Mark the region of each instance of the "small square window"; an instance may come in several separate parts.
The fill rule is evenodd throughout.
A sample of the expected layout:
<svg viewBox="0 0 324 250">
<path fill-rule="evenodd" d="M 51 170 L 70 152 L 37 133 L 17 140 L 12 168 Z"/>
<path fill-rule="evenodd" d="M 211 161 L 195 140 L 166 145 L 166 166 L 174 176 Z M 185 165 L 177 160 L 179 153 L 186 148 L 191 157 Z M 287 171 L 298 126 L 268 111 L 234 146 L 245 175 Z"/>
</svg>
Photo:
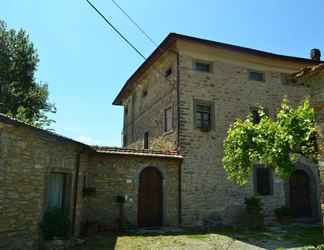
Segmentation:
<svg viewBox="0 0 324 250">
<path fill-rule="evenodd" d="M 250 71 L 249 74 L 249 80 L 257 81 L 261 81 L 264 82 L 265 80 L 265 73 L 263 72 L 254 71 Z"/>
<path fill-rule="evenodd" d="M 166 78 L 170 76 L 172 73 L 172 67 L 168 68 L 165 72 L 165 76 Z"/>
<path fill-rule="evenodd" d="M 273 193 L 273 180 L 272 173 L 271 169 L 260 164 L 256 164 L 254 167 L 255 171 L 254 190 L 255 189 L 256 194 L 261 195 L 272 195 Z"/>
<path fill-rule="evenodd" d="M 164 114 L 164 132 L 170 131 L 172 128 L 172 107 L 168 107 L 170 108 L 165 109 Z"/>
<path fill-rule="evenodd" d="M 206 72 L 211 72 L 211 65 L 210 63 L 198 62 L 194 62 L 193 67 L 193 68 L 195 71 Z"/>
</svg>

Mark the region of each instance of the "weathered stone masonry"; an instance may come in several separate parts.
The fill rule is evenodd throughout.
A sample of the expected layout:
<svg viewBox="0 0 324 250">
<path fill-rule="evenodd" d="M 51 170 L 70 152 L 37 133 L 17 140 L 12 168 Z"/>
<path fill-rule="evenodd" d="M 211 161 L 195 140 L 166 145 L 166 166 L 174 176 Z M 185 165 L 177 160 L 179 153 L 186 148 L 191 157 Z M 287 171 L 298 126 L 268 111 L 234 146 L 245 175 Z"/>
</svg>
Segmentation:
<svg viewBox="0 0 324 250">
<path fill-rule="evenodd" d="M 117 196 L 125 197 L 126 201 L 124 205 L 125 225 L 137 227 L 137 202 L 139 183 L 139 174 L 147 167 L 153 167 L 159 170 L 163 179 L 163 208 L 162 221 L 163 225 L 174 226 L 179 225 L 179 173 L 182 157 L 172 154 L 164 154 L 160 152 L 145 151 L 141 152 L 108 148 L 93 148 L 50 132 L 35 128 L 7 117 L 0 114 L 0 249 L 38 249 L 42 240 L 40 226 L 44 212 L 47 208 L 48 180 L 49 175 L 53 173 L 65 174 L 69 180 L 66 184 L 65 191 L 65 200 L 69 209 L 74 235 L 79 235 L 82 227 L 86 222 L 94 222 L 102 228 L 113 229 L 119 224 L 119 207 L 116 201 Z M 84 187 L 95 189 L 95 196 L 84 196 Z"/>
<path fill-rule="evenodd" d="M 70 193 L 71 197 L 69 206 L 71 217 L 73 216 L 74 186 L 76 163 L 83 145 L 79 143 L 74 143 L 48 134 L 37 129 L 32 128 L 8 119 L 4 122 L 0 122 L 0 178 L 1 182 L 0 195 L 0 249 L 33 249 L 37 247 L 40 240 L 40 230 L 39 226 L 46 204 L 47 194 L 46 183 L 48 175 L 53 172 L 65 173 L 71 176 L 71 182 Z M 76 213 L 76 230 L 78 230 L 80 221 L 80 211 L 82 208 L 82 199 L 78 199 Z M 81 160 L 79 175 L 81 175 L 87 166 L 86 160 Z M 79 184 L 78 197 L 82 196 L 82 186 Z"/>
<path fill-rule="evenodd" d="M 127 155 L 123 156 L 109 152 L 93 154 L 90 159 L 89 180 L 89 185 L 96 187 L 96 196 L 91 198 L 88 206 L 83 217 L 98 221 L 107 225 L 116 225 L 119 218 L 119 205 L 116 200 L 117 195 L 123 196 L 126 198 L 124 206 L 125 223 L 134 227 L 137 225 L 137 212 L 139 181 L 139 176 L 142 170 L 148 167 L 155 167 L 161 172 L 163 179 L 163 226 L 177 226 L 179 223 L 179 197 L 178 193 L 179 185 L 179 180 L 178 175 L 181 159 L 162 159 L 155 156 Z"/>
<path fill-rule="evenodd" d="M 244 209 L 244 198 L 255 194 L 252 176 L 248 186 L 242 188 L 228 181 L 222 165 L 223 149 L 223 144 L 229 125 L 237 118 L 244 118 L 255 106 L 260 105 L 264 106 L 273 118 L 283 97 L 287 96 L 291 104 L 297 104 L 310 95 L 310 89 L 306 86 L 296 84 L 288 79 L 290 75 L 309 65 L 316 65 L 318 61 L 278 55 L 176 34 L 170 34 L 142 66 L 132 75 L 116 98 L 113 104 L 128 106 L 131 102 L 131 106 L 139 106 L 142 100 L 135 100 L 129 101 L 134 95 L 139 96 L 144 85 L 148 90 L 146 106 L 137 117 L 137 123 L 132 124 L 134 131 L 140 131 L 130 144 L 126 145 L 130 147 L 143 145 L 143 131 L 149 131 L 150 137 L 150 147 L 154 149 L 154 142 L 165 138 L 172 145 L 168 148 L 176 148 L 183 157 L 181 180 L 181 218 L 184 226 L 201 226 L 211 218 L 219 218 L 225 224 L 237 223 Z M 162 64 L 169 61 L 178 66 L 173 73 L 174 81 L 179 92 L 169 96 L 168 100 L 176 105 L 173 123 L 176 124 L 173 135 L 176 139 L 171 141 L 157 129 L 158 124 L 152 128 L 150 121 L 161 121 L 161 112 L 164 105 L 158 105 L 160 112 L 150 112 L 150 106 L 160 101 L 160 89 L 167 88 Z M 286 183 L 274 175 L 273 182 L 273 194 L 261 197 L 264 204 L 267 220 L 272 220 L 274 215 L 274 209 L 283 205 L 289 205 L 289 190 Z M 212 118 L 213 125 L 211 131 L 203 132 L 194 127 L 194 104 L 196 100 L 211 103 L 214 111 Z M 264 72 L 264 80 L 260 81 L 249 80 L 249 71 Z M 193 66 L 196 61 L 209 64 L 209 72 L 194 70 Z M 315 167 L 310 163 L 306 161 L 307 169 L 311 171 L 312 181 L 316 181 L 318 174 Z M 160 74 L 156 74 L 155 68 L 161 69 Z M 154 78 L 154 81 L 146 81 Z M 304 165 L 305 162 L 297 165 Z M 313 210 L 317 210 L 316 205 Z"/>
<path fill-rule="evenodd" d="M 211 221 L 226 224 L 239 223 L 244 215 L 244 198 L 256 194 L 253 175 L 248 186 L 242 188 L 228 181 L 222 165 L 223 143 L 229 125 L 237 118 L 244 118 L 257 105 L 263 105 L 267 110 L 269 115 L 273 117 L 283 97 L 287 96 L 291 104 L 297 104 L 309 95 L 317 113 L 317 123 L 319 134 L 318 142 L 321 156 L 319 177 L 318 166 L 309 160 L 302 159 L 296 164 L 296 168 L 305 172 L 311 181 L 310 189 L 312 206 L 312 218 L 317 220 L 320 215 L 318 182 L 323 181 L 323 83 L 323 66 L 297 77 L 297 81 L 289 81 L 288 76 L 306 66 L 311 67 L 319 63 L 312 60 L 275 55 L 268 53 L 174 34 L 170 34 L 162 44 L 129 80 L 114 102 L 114 104 L 125 106 L 124 126 L 125 144 L 128 148 L 91 147 L 53 133 L 32 127 L 0 114 L 0 249 L 37 249 L 41 240 L 39 224 L 47 207 L 48 180 L 51 173 L 63 173 L 68 176 L 66 202 L 67 200 L 74 234 L 78 235 L 84 222 L 94 222 L 102 228 L 116 228 L 120 218 L 120 208 L 117 197 L 126 199 L 123 205 L 124 224 L 131 227 L 138 227 L 139 201 L 140 177 L 145 170 L 155 168 L 162 191 L 162 226 L 204 226 Z M 290 185 L 273 175 L 273 192 L 261 197 L 268 221 L 272 220 L 274 209 L 283 205 L 289 205 Z M 211 131 L 203 131 L 195 127 L 194 116 L 194 105 L 198 102 L 210 103 L 213 111 Z M 165 109 L 172 107 L 172 124 L 170 130 L 164 131 Z M 265 77 L 262 81 L 249 80 L 248 75 L 251 70 L 263 72 Z M 211 70 L 202 72 L 194 69 L 193 64 L 197 61 L 208 63 Z M 149 132 L 149 149 L 143 151 L 143 134 Z M 85 196 L 85 187 L 94 191 L 93 195 Z M 321 182 L 323 212 L 323 186 Z M 150 212 L 144 209 L 144 214 Z"/>
</svg>

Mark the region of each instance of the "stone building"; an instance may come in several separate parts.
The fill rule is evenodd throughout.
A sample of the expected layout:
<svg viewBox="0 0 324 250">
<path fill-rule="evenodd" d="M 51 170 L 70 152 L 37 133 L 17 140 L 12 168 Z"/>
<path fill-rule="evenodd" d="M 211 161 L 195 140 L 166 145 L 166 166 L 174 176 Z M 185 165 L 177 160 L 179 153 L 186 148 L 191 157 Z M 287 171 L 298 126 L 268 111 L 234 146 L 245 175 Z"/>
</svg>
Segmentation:
<svg viewBox="0 0 324 250">
<path fill-rule="evenodd" d="M 222 165 L 223 143 L 229 126 L 237 117 L 244 118 L 250 111 L 258 118 L 254 110 L 257 105 L 263 105 L 270 116 L 274 116 L 283 97 L 287 96 L 291 103 L 297 104 L 310 95 L 320 117 L 323 98 L 321 84 L 323 75 L 320 70 L 299 71 L 303 68 L 310 69 L 320 66 L 319 50 L 313 50 L 311 59 L 284 56 L 222 43 L 171 33 L 128 80 L 113 103 L 124 107 L 123 148 L 89 146 L 51 132 L 36 128 L 0 114 L 0 249 L 35 249 L 42 238 L 39 225 L 47 208 L 56 207 L 68 209 L 74 234 L 78 235 L 85 224 L 97 223 L 99 230 L 112 229 L 121 224 L 132 227 L 161 226 L 185 226 L 192 227 L 240 223 L 244 212 L 244 197 L 259 195 L 263 202 L 267 221 L 272 222 L 274 209 L 286 205 L 292 208 L 297 218 L 318 220 L 321 214 L 318 166 L 309 160 L 301 158 L 296 164 L 296 171 L 288 181 L 283 181 L 266 168 L 256 167 L 247 186 L 241 187 L 228 181 Z M 322 119 L 318 118 L 318 123 L 321 127 Z"/>
<path fill-rule="evenodd" d="M 5 250 L 14 249 L 37 249 L 41 242 L 41 234 L 40 225 L 45 211 L 49 208 L 57 207 L 68 210 L 72 226 L 72 233 L 78 235 L 84 225 L 94 223 L 99 230 L 109 230 L 114 229 L 120 224 L 121 212 L 120 207 L 122 203 L 123 225 L 144 226 L 159 224 L 167 226 L 179 226 L 179 170 L 182 158 L 174 152 L 168 152 L 132 150 L 103 147 L 91 147 L 60 135 L 30 126 L 8 117 L 0 114 L 0 248 Z M 147 210 L 151 211 L 148 217 L 145 213 Z M 146 201 L 153 201 L 153 206 Z"/>
<path fill-rule="evenodd" d="M 258 193 L 262 199 L 268 220 L 272 219 L 274 209 L 284 205 L 292 206 L 297 216 L 318 219 L 320 214 L 318 184 L 318 167 L 307 159 L 301 159 L 295 167 L 299 170 L 291 177 L 291 181 L 286 183 L 268 170 L 256 167 L 248 186 L 240 187 L 228 181 L 222 164 L 223 152 L 223 143 L 229 125 L 237 118 L 245 118 L 249 112 L 254 111 L 257 105 L 263 105 L 270 116 L 274 116 L 281 101 L 286 95 L 292 104 L 298 104 L 311 94 L 311 88 L 289 80 L 291 75 L 305 67 L 317 65 L 320 60 L 316 49 L 312 59 L 299 58 L 279 55 L 187 36 L 176 34 L 170 34 L 153 53 L 129 79 L 116 98 L 114 104 L 124 106 L 124 143 L 127 148 L 155 148 L 160 145 L 163 149 L 176 150 L 184 158 L 181 167 L 181 214 L 182 226 L 201 226 L 218 218 L 221 223 L 228 224 L 239 222 L 244 205 L 244 198 Z M 297 183 L 304 181 L 309 182 L 307 190 Z M 299 197 L 303 192 L 304 201 Z"/>
</svg>

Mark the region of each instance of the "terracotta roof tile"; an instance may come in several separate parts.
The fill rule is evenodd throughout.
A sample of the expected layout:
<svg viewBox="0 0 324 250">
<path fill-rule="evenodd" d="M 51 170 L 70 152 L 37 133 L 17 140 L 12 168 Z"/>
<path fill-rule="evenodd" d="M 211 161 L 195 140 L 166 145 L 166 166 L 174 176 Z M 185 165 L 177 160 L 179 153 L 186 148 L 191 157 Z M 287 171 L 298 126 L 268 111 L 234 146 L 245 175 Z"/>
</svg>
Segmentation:
<svg viewBox="0 0 324 250">
<path fill-rule="evenodd" d="M 184 158 L 175 151 L 160 151 L 144 149 L 140 150 L 136 149 L 120 148 L 116 147 L 109 147 L 93 146 L 93 148 L 96 152 L 101 153 L 113 154 L 124 155 L 143 156 L 155 157 L 166 158 L 172 158 L 181 159 Z"/>
<path fill-rule="evenodd" d="M 315 74 L 322 70 L 324 70 L 324 63 L 320 63 L 320 64 L 313 66 L 309 66 L 305 67 L 295 74 L 294 75 L 295 78 L 299 78 L 303 77 L 307 75 Z"/>
</svg>

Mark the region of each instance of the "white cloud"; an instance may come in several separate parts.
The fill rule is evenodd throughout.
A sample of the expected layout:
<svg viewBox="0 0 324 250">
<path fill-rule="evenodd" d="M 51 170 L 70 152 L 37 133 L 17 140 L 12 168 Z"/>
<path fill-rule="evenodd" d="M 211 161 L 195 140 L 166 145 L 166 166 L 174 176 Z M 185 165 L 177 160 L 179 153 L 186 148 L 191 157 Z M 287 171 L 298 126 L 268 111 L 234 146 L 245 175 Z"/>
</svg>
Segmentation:
<svg viewBox="0 0 324 250">
<path fill-rule="evenodd" d="M 77 136 L 76 140 L 83 143 L 90 145 L 100 145 L 103 143 L 99 140 L 97 140 L 93 138 L 86 136 L 82 135 L 78 137 Z"/>
</svg>

